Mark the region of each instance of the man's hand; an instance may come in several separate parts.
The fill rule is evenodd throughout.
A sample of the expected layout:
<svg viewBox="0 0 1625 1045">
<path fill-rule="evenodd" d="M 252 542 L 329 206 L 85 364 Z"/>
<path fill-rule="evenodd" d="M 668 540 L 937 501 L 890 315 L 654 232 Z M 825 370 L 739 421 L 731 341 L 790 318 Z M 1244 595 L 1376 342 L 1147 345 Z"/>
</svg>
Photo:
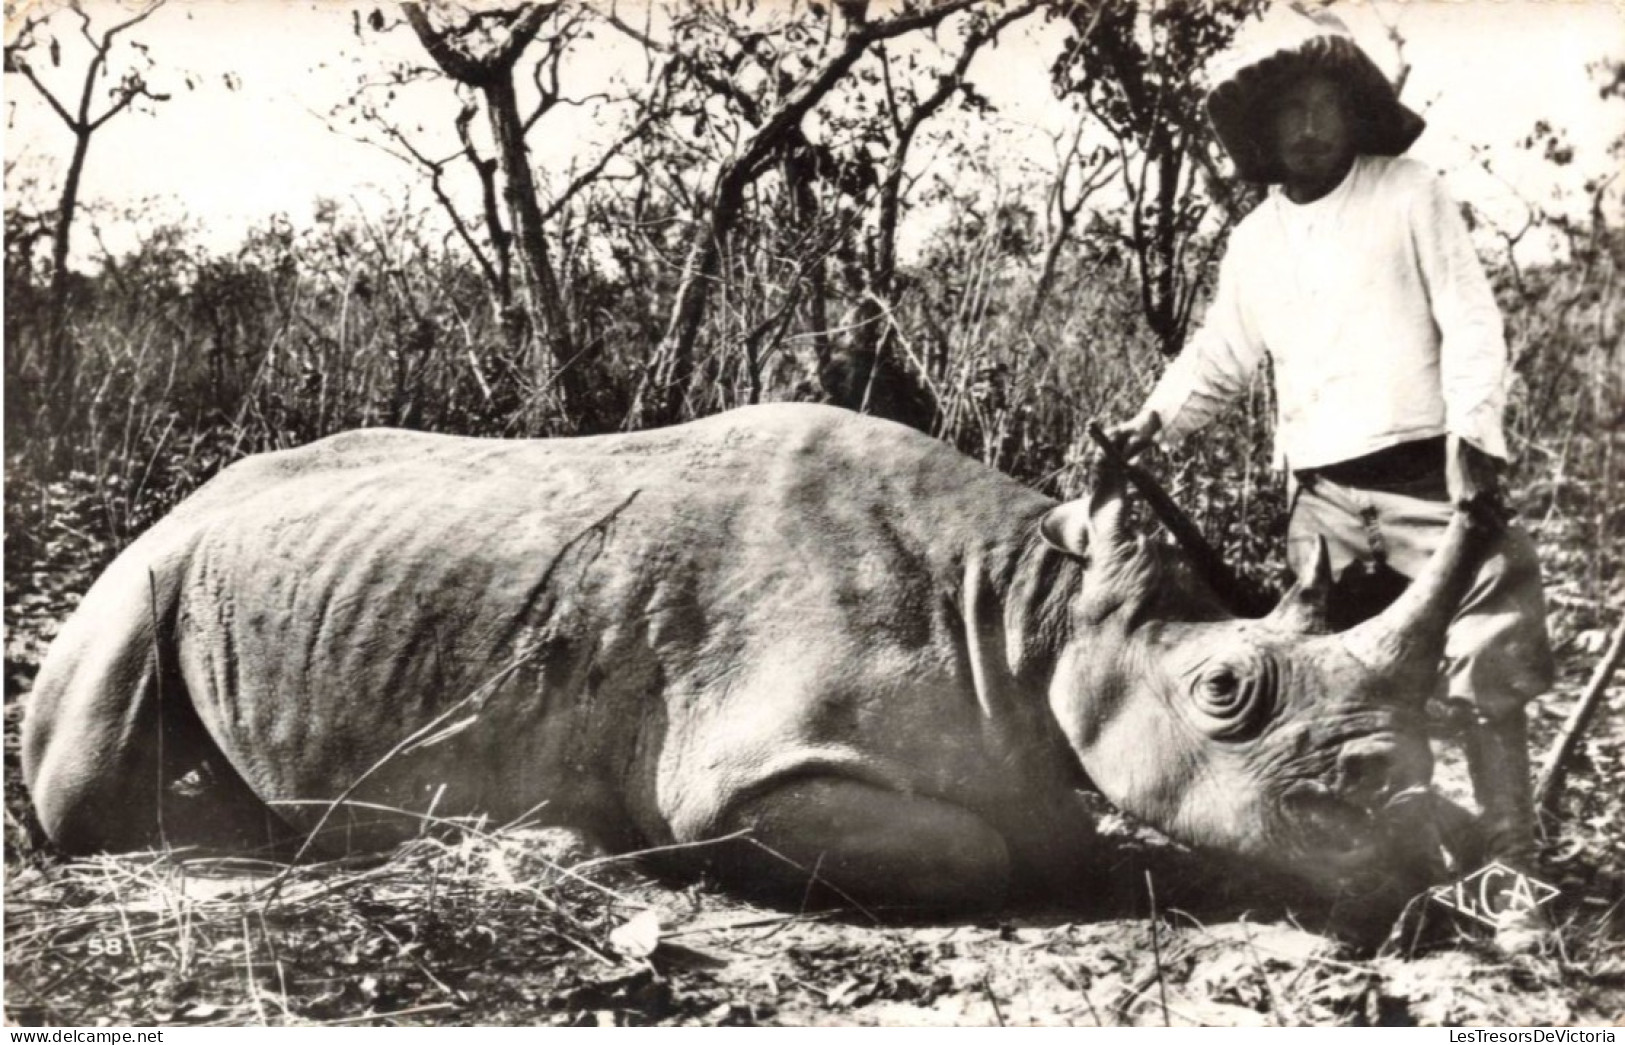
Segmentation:
<svg viewBox="0 0 1625 1045">
<path fill-rule="evenodd" d="M 1456 435 L 1450 435 L 1447 439 L 1446 472 L 1447 489 L 1453 503 L 1461 507 L 1483 497 L 1494 504 L 1500 498 L 1500 486 L 1497 459 Z"/>
<path fill-rule="evenodd" d="M 1131 460 L 1150 447 L 1162 428 L 1162 420 L 1156 411 L 1147 411 L 1125 422 L 1107 429 L 1107 435 L 1126 459 Z"/>
</svg>

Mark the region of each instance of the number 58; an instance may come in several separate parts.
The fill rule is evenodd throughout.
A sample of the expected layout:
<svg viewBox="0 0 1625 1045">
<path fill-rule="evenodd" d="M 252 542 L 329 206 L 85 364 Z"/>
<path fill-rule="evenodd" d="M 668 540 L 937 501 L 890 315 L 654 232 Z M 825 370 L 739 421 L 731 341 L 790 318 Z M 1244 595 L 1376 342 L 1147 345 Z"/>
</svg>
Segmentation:
<svg viewBox="0 0 1625 1045">
<path fill-rule="evenodd" d="M 117 936 L 93 936 L 87 942 L 87 947 L 90 954 L 96 956 L 122 956 L 124 952 L 124 942 L 122 938 Z"/>
</svg>

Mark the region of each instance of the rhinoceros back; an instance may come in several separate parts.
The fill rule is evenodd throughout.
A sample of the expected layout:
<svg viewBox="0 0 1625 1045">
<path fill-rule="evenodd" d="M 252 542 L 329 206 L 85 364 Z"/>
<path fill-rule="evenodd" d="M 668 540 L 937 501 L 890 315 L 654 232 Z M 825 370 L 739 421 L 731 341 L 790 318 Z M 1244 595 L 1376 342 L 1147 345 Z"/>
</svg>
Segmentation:
<svg viewBox="0 0 1625 1045">
<path fill-rule="evenodd" d="M 742 410 L 693 424 L 638 434 L 537 441 L 493 441 L 380 430 L 345 433 L 297 450 L 252 458 L 228 469 L 129 550 L 110 574 L 122 588 L 146 572 L 165 599 L 179 671 L 206 730 L 251 788 L 268 802 L 316 801 L 344 794 L 396 808 L 515 817 L 539 807 L 552 822 L 624 823 L 658 843 L 668 810 L 691 800 L 675 762 L 705 758 L 709 735 L 787 712 L 755 688 L 748 704 L 735 680 L 788 649 L 787 672 L 887 657 L 911 670 L 951 670 L 957 638 L 943 604 L 972 548 L 1018 543 L 1046 499 L 921 434 L 889 423 L 825 407 L 781 405 Z M 282 812 L 295 823 L 312 821 L 320 808 L 289 805 Z M 800 680 L 787 678 L 783 690 L 791 700 Z M 95 589 L 81 612 L 97 613 Z"/>
</svg>

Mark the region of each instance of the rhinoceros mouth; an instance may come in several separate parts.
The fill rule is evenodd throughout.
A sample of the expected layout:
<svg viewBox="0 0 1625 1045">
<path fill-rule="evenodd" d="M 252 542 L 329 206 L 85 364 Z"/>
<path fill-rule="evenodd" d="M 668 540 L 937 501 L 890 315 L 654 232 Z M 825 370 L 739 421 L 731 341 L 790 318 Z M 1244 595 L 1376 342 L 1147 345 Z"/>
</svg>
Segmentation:
<svg viewBox="0 0 1625 1045">
<path fill-rule="evenodd" d="M 1282 798 L 1282 812 L 1302 858 L 1324 862 L 1331 870 L 1351 870 L 1375 857 L 1381 846 L 1381 834 L 1378 820 L 1372 810 L 1339 797 L 1326 785 L 1311 780 L 1292 785 Z"/>
</svg>

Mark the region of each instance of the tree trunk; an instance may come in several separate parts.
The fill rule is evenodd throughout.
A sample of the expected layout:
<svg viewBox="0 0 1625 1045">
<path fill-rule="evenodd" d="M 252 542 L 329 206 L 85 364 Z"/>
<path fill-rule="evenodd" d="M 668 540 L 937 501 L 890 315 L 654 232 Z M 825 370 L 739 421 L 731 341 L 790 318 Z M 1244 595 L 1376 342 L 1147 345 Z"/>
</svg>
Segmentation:
<svg viewBox="0 0 1625 1045">
<path fill-rule="evenodd" d="M 903 169 L 912 137 L 910 132 L 899 143 L 879 189 L 875 238 L 866 287 L 860 288 L 865 296 L 851 314 L 848 359 L 843 371 L 848 387 L 830 390 L 842 405 L 858 410 L 878 405 L 883 416 L 891 416 L 884 403 L 876 404 L 872 392 L 878 377 L 877 368 L 882 366 L 883 336 L 887 329 L 887 318 L 877 302 L 896 307 L 896 233 L 900 218 Z"/>
<path fill-rule="evenodd" d="M 1158 194 L 1154 250 L 1156 268 L 1155 309 L 1152 326 L 1159 339 L 1162 354 L 1170 358 L 1178 354 L 1183 344 L 1183 328 L 1179 320 L 1179 287 L 1181 275 L 1178 271 L 1179 208 L 1178 185 L 1182 166 L 1180 153 L 1171 144 L 1164 142 L 1162 154 L 1158 162 Z"/>
<path fill-rule="evenodd" d="M 846 351 L 821 373 L 826 393 L 837 404 L 929 431 L 936 417 L 936 403 L 920 378 L 913 374 L 895 355 L 888 310 L 896 307 L 900 298 L 897 275 L 896 239 L 901 213 L 904 168 L 914 134 L 924 117 L 919 115 L 905 130 L 895 148 L 878 190 L 874 244 L 863 285 L 855 288 L 863 297 L 849 313 Z"/>
<path fill-rule="evenodd" d="M 22 74 L 73 134 L 75 141 L 60 200 L 54 228 L 52 254 L 53 268 L 49 292 L 42 388 L 48 408 L 64 410 L 70 405 L 79 362 L 75 351 L 70 350 L 67 327 L 68 263 L 72 225 L 75 219 L 83 170 L 93 134 L 140 98 L 162 101 L 169 96 L 151 93 L 142 74 L 132 69 L 108 93 L 112 101 L 100 115 L 92 117 L 91 108 L 115 38 L 149 18 L 163 3 L 157 0 L 104 32 L 98 37 L 91 32 L 91 19 L 77 2 L 70 5 L 81 21 L 81 33 L 93 49 L 93 56 L 85 72 L 74 116 L 33 72 L 25 53 L 34 43 L 33 33 L 46 17 L 23 18 L 19 25 L 7 25 L 4 72 Z M 53 64 L 57 64 L 57 43 L 53 37 L 50 44 Z"/>
<path fill-rule="evenodd" d="M 74 148 L 66 175 L 55 224 L 52 248 L 52 272 L 48 303 L 48 319 L 43 389 L 47 397 L 65 407 L 71 396 L 78 361 L 74 352 L 69 350 L 67 331 L 68 261 L 71 231 L 76 214 L 81 181 L 91 139 L 90 131 L 76 131 Z"/>
<path fill-rule="evenodd" d="M 804 146 L 802 150 L 793 150 L 784 160 L 784 175 L 795 210 L 796 221 L 805 236 L 815 229 L 820 216 L 817 193 L 813 184 L 816 178 L 816 168 Z M 811 260 L 803 278 L 808 281 L 808 300 L 812 326 L 811 334 L 817 371 L 820 375 L 830 359 L 830 328 L 827 303 L 827 261 L 821 251 L 819 256 Z"/>
<path fill-rule="evenodd" d="M 1055 233 L 1047 247 L 1041 271 L 1031 298 L 1025 312 L 1024 325 L 1029 326 L 1036 321 L 1053 289 L 1060 256 L 1069 240 L 1076 221 L 1076 212 L 1063 212 L 1057 225 Z"/>
<path fill-rule="evenodd" d="M 534 179 L 530 167 L 511 74 L 504 72 L 482 85 L 503 178 L 503 195 L 518 256 L 521 287 L 532 322 L 551 349 L 552 367 L 564 404 L 565 414 L 580 423 L 590 419 L 571 416 L 585 407 L 584 388 L 570 326 L 549 255 Z"/>
<path fill-rule="evenodd" d="M 682 410 L 693 374 L 695 347 L 713 287 L 719 278 L 724 247 L 736 223 L 742 206 L 746 179 L 737 165 L 724 173 L 716 191 L 710 221 L 697 237 L 688 258 L 671 321 L 656 354 L 656 368 L 653 392 L 658 406 L 638 419 L 640 426 L 673 424 L 683 419 Z"/>
</svg>

